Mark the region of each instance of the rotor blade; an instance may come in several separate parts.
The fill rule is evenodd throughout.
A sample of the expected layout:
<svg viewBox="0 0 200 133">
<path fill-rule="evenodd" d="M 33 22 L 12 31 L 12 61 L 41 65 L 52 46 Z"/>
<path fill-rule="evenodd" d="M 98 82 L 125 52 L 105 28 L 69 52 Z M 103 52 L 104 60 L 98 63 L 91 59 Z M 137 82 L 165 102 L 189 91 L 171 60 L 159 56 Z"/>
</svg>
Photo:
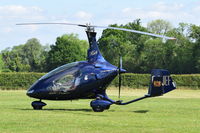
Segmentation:
<svg viewBox="0 0 200 133">
<path fill-rule="evenodd" d="M 87 24 L 84 25 L 82 24 L 66 23 L 19 23 L 15 25 L 43 25 L 48 24 L 46 25 L 50 24 L 54 25 L 52 24 L 63 25 L 71 25 L 83 27 L 90 27 L 99 28 L 108 29 L 112 29 L 124 31 L 127 31 L 140 34 L 148 35 L 161 38 L 172 40 L 176 40 L 177 39 L 173 37 L 169 37 L 162 35 L 155 34 L 141 31 L 139 31 L 131 29 L 120 28 L 116 27 L 104 26 L 99 26 Z"/>
<path fill-rule="evenodd" d="M 19 23 L 15 25 L 72 25 L 76 26 L 87 27 L 87 25 L 78 24 L 70 23 Z"/>
<path fill-rule="evenodd" d="M 176 40 L 176 38 L 172 37 L 170 37 L 162 35 L 155 34 L 141 31 L 139 31 L 131 29 L 120 28 L 116 27 L 102 26 L 94 26 L 96 25 L 92 26 L 91 24 L 92 27 L 101 28 L 108 29 L 112 29 L 124 31 L 129 31 L 130 32 L 137 33 L 141 34 L 148 35 L 156 37 L 163 38 L 171 40 Z"/>
</svg>

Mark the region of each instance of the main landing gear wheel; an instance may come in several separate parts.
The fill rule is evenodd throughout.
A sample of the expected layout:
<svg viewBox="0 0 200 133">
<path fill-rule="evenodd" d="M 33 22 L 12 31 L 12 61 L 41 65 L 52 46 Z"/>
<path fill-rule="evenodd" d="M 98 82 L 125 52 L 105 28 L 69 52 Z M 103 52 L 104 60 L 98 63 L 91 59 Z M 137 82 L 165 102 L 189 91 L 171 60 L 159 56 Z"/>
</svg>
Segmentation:
<svg viewBox="0 0 200 133">
<path fill-rule="evenodd" d="M 111 102 L 97 98 L 97 99 L 90 102 L 90 106 L 91 106 L 94 112 L 103 112 L 105 110 L 109 109 L 111 104 L 113 104 Z"/>
<path fill-rule="evenodd" d="M 95 106 L 97 107 L 92 107 L 93 111 L 96 112 L 103 112 L 104 111 L 103 107 L 99 106 Z"/>
<path fill-rule="evenodd" d="M 34 110 L 42 110 L 42 107 L 47 105 L 45 104 L 47 103 L 45 103 L 40 100 L 41 101 L 35 101 L 31 103 L 33 104 L 31 104 Z"/>
</svg>

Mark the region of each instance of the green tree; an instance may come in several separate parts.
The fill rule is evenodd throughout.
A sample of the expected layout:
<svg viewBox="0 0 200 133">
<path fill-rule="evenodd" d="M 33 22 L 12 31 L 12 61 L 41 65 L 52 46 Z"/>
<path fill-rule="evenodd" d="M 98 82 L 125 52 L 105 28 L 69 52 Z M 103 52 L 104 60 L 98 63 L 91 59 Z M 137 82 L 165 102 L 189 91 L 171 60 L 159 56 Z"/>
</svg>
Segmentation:
<svg viewBox="0 0 200 133">
<path fill-rule="evenodd" d="M 189 36 L 192 38 L 193 42 L 193 46 L 192 51 L 193 51 L 192 53 L 194 61 L 195 71 L 199 73 L 200 71 L 200 26 L 192 25 L 191 26 L 190 32 L 191 31 Z"/>
<path fill-rule="evenodd" d="M 87 42 L 84 40 L 80 40 L 78 39 L 78 35 L 72 34 L 66 34 L 62 36 L 57 38 L 56 43 L 55 45 L 50 45 L 51 49 L 48 54 L 48 57 L 46 61 L 47 63 L 48 61 L 47 70 L 51 70 L 61 65 L 68 63 L 78 61 L 87 59 L 86 58 L 86 53 L 88 46 Z"/>
<path fill-rule="evenodd" d="M 26 63 L 30 65 L 31 66 L 31 70 L 29 71 L 44 71 L 44 67 L 43 69 L 42 66 L 45 65 L 46 56 L 48 51 L 45 50 L 46 46 L 42 46 L 39 41 L 35 38 L 31 38 L 33 39 L 29 39 L 23 47 L 22 49 L 23 53 L 21 56 L 22 56 L 24 63 Z"/>
<path fill-rule="evenodd" d="M 194 63 L 195 61 L 193 57 L 193 49 L 194 45 L 192 42 L 190 37 L 189 36 L 190 28 L 191 28 L 189 24 L 184 23 L 180 23 L 178 27 L 176 28 L 175 28 L 167 33 L 168 36 L 173 36 L 177 38 L 176 41 L 169 41 L 165 44 L 168 45 L 173 45 L 173 56 L 170 64 L 169 64 L 171 72 L 176 73 L 196 73 L 194 66 Z"/>
<path fill-rule="evenodd" d="M 163 68 L 163 65 L 164 67 L 166 62 L 165 57 L 165 51 L 163 49 L 163 45 L 164 45 L 160 39 L 151 39 L 153 40 L 149 40 L 145 42 L 144 50 L 142 52 L 142 56 L 143 56 L 142 60 L 143 64 L 141 67 L 143 72 L 148 73 L 146 72 L 150 72 L 151 69 L 158 68 Z"/>
<path fill-rule="evenodd" d="M 22 49 L 21 49 L 23 45 L 21 45 L 19 46 L 12 47 L 14 48 L 12 50 L 8 49 L 2 51 L 3 60 L 5 64 L 6 68 L 7 69 L 12 71 L 21 72 L 25 72 L 30 71 L 31 66 L 27 63 L 25 63 L 26 59 L 22 57 L 26 57 L 21 55 L 23 55 L 23 53 Z M 19 48 L 20 46 L 20 50 Z"/>
<path fill-rule="evenodd" d="M 99 43 L 100 50 L 105 58 L 110 62 L 115 65 L 119 64 L 118 63 L 118 58 L 120 54 L 123 58 L 123 67 L 129 71 L 130 72 L 137 72 L 141 71 L 140 67 L 142 63 L 141 61 L 142 55 L 141 57 L 141 53 L 143 50 L 144 46 L 144 42 L 149 38 L 148 36 L 135 33 L 122 31 L 116 30 L 107 29 L 103 31 L 102 36 L 98 41 Z M 147 31 L 147 29 L 142 26 L 141 25 L 140 19 L 139 19 L 127 24 L 118 26 L 117 24 L 111 25 L 110 26 L 114 27 L 118 27 L 137 30 L 143 31 Z"/>
<path fill-rule="evenodd" d="M 148 23 L 147 25 L 147 29 L 151 32 L 158 34 L 165 34 L 169 31 L 172 30 L 172 26 L 170 22 L 160 19 L 156 19 L 158 20 L 154 20 Z"/>
<path fill-rule="evenodd" d="M 2 54 L 0 54 L 0 71 L 1 73 L 4 68 L 4 64 L 2 56 Z"/>
<path fill-rule="evenodd" d="M 33 39 L 30 39 L 24 44 L 18 46 L 14 46 L 11 50 L 11 48 L 8 48 L 4 50 L 0 53 L 2 53 L 3 60 L 6 68 L 12 71 L 21 72 L 29 71 L 36 72 L 43 72 L 45 69 L 45 62 L 47 54 L 48 51 L 45 51 L 47 46 L 42 46 L 36 38 L 31 38 Z"/>
</svg>

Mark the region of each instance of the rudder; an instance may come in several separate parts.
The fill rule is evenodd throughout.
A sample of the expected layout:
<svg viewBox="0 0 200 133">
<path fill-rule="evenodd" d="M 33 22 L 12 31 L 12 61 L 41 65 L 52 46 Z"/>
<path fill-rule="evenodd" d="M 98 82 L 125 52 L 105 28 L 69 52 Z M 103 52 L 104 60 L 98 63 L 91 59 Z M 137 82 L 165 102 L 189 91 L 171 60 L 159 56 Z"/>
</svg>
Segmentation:
<svg viewBox="0 0 200 133">
<path fill-rule="evenodd" d="M 172 79 L 168 70 L 160 69 L 154 69 L 151 71 L 151 75 L 150 84 L 147 96 L 153 97 L 158 96 L 160 96 L 173 90 L 176 89 L 176 86 Z"/>
</svg>

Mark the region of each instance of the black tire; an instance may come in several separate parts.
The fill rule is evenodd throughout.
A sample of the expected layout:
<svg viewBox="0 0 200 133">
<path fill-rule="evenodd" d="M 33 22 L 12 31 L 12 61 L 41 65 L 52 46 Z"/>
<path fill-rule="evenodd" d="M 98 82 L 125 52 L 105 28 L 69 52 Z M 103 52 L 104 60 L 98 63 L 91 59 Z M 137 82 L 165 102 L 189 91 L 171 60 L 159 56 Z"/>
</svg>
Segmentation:
<svg viewBox="0 0 200 133">
<path fill-rule="evenodd" d="M 92 107 L 93 111 L 96 112 L 103 112 L 105 110 L 100 106 L 96 106 L 98 107 Z"/>
<path fill-rule="evenodd" d="M 34 110 L 42 110 L 43 106 L 46 106 L 46 103 L 39 101 L 33 101 L 35 102 L 31 102 L 33 103 L 31 104 Z"/>
<path fill-rule="evenodd" d="M 42 110 L 42 106 L 33 106 L 33 109 L 36 110 Z"/>
</svg>

